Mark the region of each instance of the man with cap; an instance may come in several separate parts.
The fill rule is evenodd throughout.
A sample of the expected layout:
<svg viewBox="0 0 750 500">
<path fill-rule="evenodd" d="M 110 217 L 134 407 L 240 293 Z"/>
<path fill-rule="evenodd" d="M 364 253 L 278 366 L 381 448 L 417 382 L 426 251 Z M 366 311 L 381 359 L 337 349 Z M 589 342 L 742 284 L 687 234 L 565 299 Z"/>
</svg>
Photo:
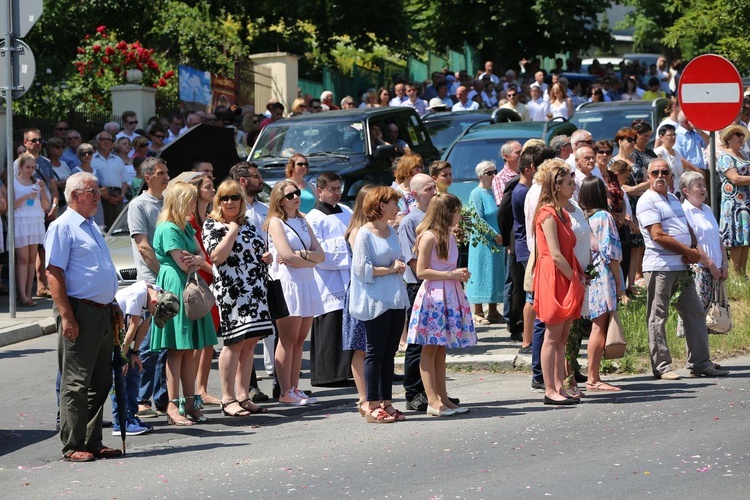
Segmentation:
<svg viewBox="0 0 750 500">
<path fill-rule="evenodd" d="M 530 85 L 530 91 L 531 97 L 526 105 L 531 121 L 547 121 L 551 116 L 549 105 L 549 101 L 544 99 L 541 86 L 536 81 Z"/>
<path fill-rule="evenodd" d="M 155 325 L 161 328 L 179 312 L 179 300 L 174 294 L 149 283 L 145 280 L 140 280 L 125 288 L 120 289 L 116 294 L 116 300 L 125 317 L 125 326 L 126 332 L 121 346 L 124 360 L 123 372 L 125 396 L 127 405 L 126 430 L 126 435 L 131 436 L 140 435 L 150 432 L 154 427 L 142 424 L 136 415 L 138 411 L 138 395 L 140 384 L 140 373 L 143 369 L 139 348 L 149 329 L 152 315 Z M 113 392 L 111 397 L 113 416 L 113 436 L 122 435 L 118 417 L 118 405 L 116 396 Z"/>
</svg>

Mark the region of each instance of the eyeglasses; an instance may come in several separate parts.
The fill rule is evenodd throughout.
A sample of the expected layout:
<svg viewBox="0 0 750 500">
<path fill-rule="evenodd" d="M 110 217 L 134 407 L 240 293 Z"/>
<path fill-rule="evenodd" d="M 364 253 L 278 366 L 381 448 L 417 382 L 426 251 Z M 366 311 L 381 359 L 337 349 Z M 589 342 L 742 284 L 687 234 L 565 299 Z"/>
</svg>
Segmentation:
<svg viewBox="0 0 750 500">
<path fill-rule="evenodd" d="M 152 134 L 152 138 L 153 137 L 160 139 L 164 139 L 166 136 L 162 134 Z"/>
<path fill-rule="evenodd" d="M 590 140 L 582 140 L 576 141 L 576 144 L 585 144 L 590 146 L 594 144 L 594 142 L 591 138 Z"/>
<path fill-rule="evenodd" d="M 129 125 L 137 125 L 139 123 L 136 119 L 136 121 L 127 121 L 126 123 Z"/>
<path fill-rule="evenodd" d="M 659 175 L 666 177 L 670 175 L 671 171 L 666 169 L 662 169 L 660 170 L 654 170 L 649 172 L 650 175 L 655 178 L 661 176 Z"/>
<path fill-rule="evenodd" d="M 233 201 L 239 201 L 242 199 L 242 195 L 238 194 L 233 194 L 235 195 L 224 195 L 219 198 L 221 202 L 226 202 L 230 200 Z"/>
<path fill-rule="evenodd" d="M 573 145 L 569 142 L 562 145 L 564 146 L 561 147 L 570 147 Z M 520 152 L 519 153 L 520 155 Z"/>
<path fill-rule="evenodd" d="M 596 152 L 596 154 L 603 155 L 611 155 L 612 153 L 612 151 L 610 150 L 600 150 Z"/>
<path fill-rule="evenodd" d="M 630 143 L 635 143 L 636 141 L 636 139 L 631 137 L 625 137 L 620 140 L 624 140 Z"/>
<path fill-rule="evenodd" d="M 309 163 L 307 162 L 296 162 L 296 166 L 300 166 L 309 167 Z"/>
<path fill-rule="evenodd" d="M 80 140 L 83 138 L 80 136 L 74 136 L 72 137 L 67 137 L 66 140 L 69 141 Z"/>
<path fill-rule="evenodd" d="M 42 139 L 40 138 L 31 138 L 26 141 L 34 144 L 42 143 Z"/>
<path fill-rule="evenodd" d="M 96 198 L 102 195 L 98 189 L 91 188 L 89 189 L 76 189 L 73 191 L 79 191 L 87 193 L 91 195 Z"/>
<path fill-rule="evenodd" d="M 507 92 L 506 97 L 510 99 L 511 98 L 515 97 L 518 95 L 515 93 L 508 93 Z"/>
<path fill-rule="evenodd" d="M 82 156 L 90 156 L 94 154 L 93 150 L 89 151 L 81 151 L 80 154 Z"/>
<path fill-rule="evenodd" d="M 109 138 L 98 138 L 97 140 L 100 142 L 112 142 L 113 139 Z"/>
<path fill-rule="evenodd" d="M 298 188 L 298 190 L 296 190 L 287 194 L 284 194 L 283 197 L 290 201 L 294 199 L 295 197 L 299 198 L 301 196 L 301 192 Z"/>
<path fill-rule="evenodd" d="M 55 127 L 55 130 L 58 131 L 64 132 L 68 131 L 68 128 L 66 127 Z"/>
<path fill-rule="evenodd" d="M 498 171 L 496 170 L 489 170 L 484 172 L 484 175 L 488 176 L 492 176 L 497 175 Z"/>
</svg>

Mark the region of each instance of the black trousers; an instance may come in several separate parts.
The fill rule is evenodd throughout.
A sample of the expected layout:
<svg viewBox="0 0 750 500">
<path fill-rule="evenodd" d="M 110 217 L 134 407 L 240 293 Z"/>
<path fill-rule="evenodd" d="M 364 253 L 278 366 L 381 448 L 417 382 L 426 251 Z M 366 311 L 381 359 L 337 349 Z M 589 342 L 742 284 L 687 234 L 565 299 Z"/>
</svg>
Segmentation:
<svg viewBox="0 0 750 500">
<path fill-rule="evenodd" d="M 403 384 L 405 391 L 405 396 L 407 400 L 413 399 L 416 395 L 425 391 L 421 377 L 420 366 L 422 345 L 416 344 L 408 344 L 404 361 L 404 379 Z M 413 306 L 417 294 L 421 284 L 408 284 L 406 285 L 410 306 Z M 412 308 L 407 309 L 407 325 L 410 320 Z"/>
<path fill-rule="evenodd" d="M 391 400 L 394 364 L 394 357 L 397 350 L 403 328 L 406 313 L 405 309 L 390 309 L 372 320 L 364 321 L 367 342 L 364 365 L 367 401 Z"/>
<path fill-rule="evenodd" d="M 311 382 L 313 386 L 339 383 L 346 381 L 352 377 L 351 370 L 351 362 L 353 351 L 343 351 L 342 343 L 343 310 L 337 310 L 315 317 L 313 321 L 311 338 L 310 359 Z"/>
<path fill-rule="evenodd" d="M 526 294 L 524 288 L 525 262 L 517 262 L 516 257 L 514 253 L 510 253 L 506 256 L 511 260 L 510 269 L 512 278 L 511 299 L 511 304 L 509 313 L 510 321 L 508 324 L 508 330 L 510 334 L 523 334 L 523 310 L 526 302 L 525 298 Z"/>
</svg>

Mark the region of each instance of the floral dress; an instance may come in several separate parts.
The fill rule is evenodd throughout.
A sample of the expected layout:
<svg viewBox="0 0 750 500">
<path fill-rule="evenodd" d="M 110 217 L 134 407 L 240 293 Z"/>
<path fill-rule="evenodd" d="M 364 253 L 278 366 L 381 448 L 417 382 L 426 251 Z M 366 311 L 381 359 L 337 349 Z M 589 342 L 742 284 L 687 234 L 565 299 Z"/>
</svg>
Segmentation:
<svg viewBox="0 0 750 500">
<path fill-rule="evenodd" d="M 745 176 L 750 175 L 750 160 L 739 158 L 724 152 L 719 158 L 716 166 L 721 182 L 721 211 L 719 220 L 721 239 L 726 247 L 750 246 L 750 186 L 739 186 L 732 183 L 726 176 L 727 170 L 736 169 L 738 174 Z"/>
<path fill-rule="evenodd" d="M 261 259 L 265 249 L 265 243 L 251 223 L 246 222 L 240 228 L 229 255 L 222 264 L 213 264 L 214 278 L 210 286 L 217 300 L 220 318 L 220 333 L 225 345 L 236 343 L 252 338 L 264 337 L 274 334 L 267 303 L 266 274 L 266 266 Z M 209 217 L 204 223 L 202 237 L 206 251 L 210 256 L 228 232 L 227 226 Z"/>
<path fill-rule="evenodd" d="M 460 282 L 455 280 L 423 280 L 415 299 L 409 324 L 407 340 L 409 344 L 444 346 L 448 348 L 463 348 L 477 344 L 477 338 L 472 318 L 470 306 Z M 450 236 L 448 260 L 441 260 L 437 255 L 437 247 L 433 247 L 428 268 L 439 271 L 451 271 L 457 269 L 458 249 L 455 238 Z"/>
<path fill-rule="evenodd" d="M 600 210 L 589 217 L 589 224 L 591 228 L 591 248 L 592 262 L 598 274 L 596 278 L 592 279 L 589 285 L 589 314 L 592 319 L 608 312 L 617 310 L 617 282 L 609 266 L 612 260 L 622 261 L 622 250 L 618 232 L 614 219 L 608 211 Z"/>
</svg>

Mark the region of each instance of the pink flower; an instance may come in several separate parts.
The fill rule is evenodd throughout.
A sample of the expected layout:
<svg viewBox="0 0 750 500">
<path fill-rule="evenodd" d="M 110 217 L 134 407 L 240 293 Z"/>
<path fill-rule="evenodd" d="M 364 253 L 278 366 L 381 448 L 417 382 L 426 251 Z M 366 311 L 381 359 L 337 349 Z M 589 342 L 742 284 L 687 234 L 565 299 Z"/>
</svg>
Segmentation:
<svg viewBox="0 0 750 500">
<path fill-rule="evenodd" d="M 97 33 L 104 33 L 105 29 L 106 31 L 106 26 L 104 25 L 102 25 L 96 28 L 96 30 Z"/>
</svg>

